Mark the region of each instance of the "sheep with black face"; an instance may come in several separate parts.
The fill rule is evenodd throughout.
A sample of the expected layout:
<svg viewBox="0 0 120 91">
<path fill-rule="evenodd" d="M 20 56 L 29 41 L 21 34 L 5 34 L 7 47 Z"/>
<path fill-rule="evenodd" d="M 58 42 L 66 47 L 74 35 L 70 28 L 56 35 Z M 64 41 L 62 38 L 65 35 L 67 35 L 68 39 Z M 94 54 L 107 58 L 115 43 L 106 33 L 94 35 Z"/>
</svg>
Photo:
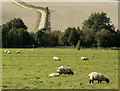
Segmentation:
<svg viewBox="0 0 120 91">
<path fill-rule="evenodd" d="M 58 57 L 53 57 L 53 60 L 56 61 L 60 61 L 60 58 Z"/>
<path fill-rule="evenodd" d="M 109 83 L 109 79 L 105 77 L 105 76 L 100 73 L 95 72 L 91 72 L 88 76 L 90 78 L 89 83 L 92 83 L 90 82 L 94 83 L 94 80 L 98 80 L 98 84 L 100 82 L 101 84 L 102 81 L 106 81 L 106 83 Z"/>
</svg>

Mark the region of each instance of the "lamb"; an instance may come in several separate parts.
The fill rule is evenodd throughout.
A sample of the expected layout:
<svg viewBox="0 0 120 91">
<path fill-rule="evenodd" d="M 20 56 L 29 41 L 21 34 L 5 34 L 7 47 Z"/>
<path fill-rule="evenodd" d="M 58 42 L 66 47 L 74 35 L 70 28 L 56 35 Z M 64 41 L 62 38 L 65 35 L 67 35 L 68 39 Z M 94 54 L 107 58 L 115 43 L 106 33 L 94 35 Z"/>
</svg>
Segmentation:
<svg viewBox="0 0 120 91">
<path fill-rule="evenodd" d="M 58 68 L 57 69 L 57 73 L 62 74 L 70 74 L 68 75 L 72 74 L 73 76 L 74 73 L 69 67 L 61 66 Z"/>
<path fill-rule="evenodd" d="M 7 53 L 9 51 L 6 50 L 3 52 Z"/>
<path fill-rule="evenodd" d="M 53 73 L 48 76 L 50 77 L 59 77 L 61 75 L 59 73 L 55 74 L 56 73 Z"/>
<path fill-rule="evenodd" d="M 105 77 L 105 76 L 100 73 L 95 72 L 91 72 L 88 76 L 90 79 L 89 83 L 91 83 L 91 80 L 93 84 L 94 82 L 94 80 L 98 80 L 98 84 L 100 82 L 101 84 L 102 81 L 106 81 L 106 83 L 109 83 L 109 79 Z"/>
<path fill-rule="evenodd" d="M 16 51 L 16 53 L 20 53 L 20 51 Z"/>
<path fill-rule="evenodd" d="M 81 60 L 87 60 L 89 59 L 85 57 L 81 57 Z"/>
<path fill-rule="evenodd" d="M 60 58 L 58 57 L 53 57 L 53 60 L 56 61 L 60 61 Z"/>
<path fill-rule="evenodd" d="M 11 51 L 7 51 L 7 54 L 11 54 Z"/>
</svg>

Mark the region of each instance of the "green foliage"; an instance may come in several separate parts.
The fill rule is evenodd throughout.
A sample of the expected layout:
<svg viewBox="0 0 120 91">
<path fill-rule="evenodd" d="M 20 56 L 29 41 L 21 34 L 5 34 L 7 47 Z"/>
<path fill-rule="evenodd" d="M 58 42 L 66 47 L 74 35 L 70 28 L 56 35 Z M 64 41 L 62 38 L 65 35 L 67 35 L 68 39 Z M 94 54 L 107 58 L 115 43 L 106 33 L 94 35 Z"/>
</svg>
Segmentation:
<svg viewBox="0 0 120 91">
<path fill-rule="evenodd" d="M 100 30 L 104 29 L 111 31 L 114 31 L 115 30 L 113 24 L 111 24 L 110 18 L 108 18 L 106 13 L 102 12 L 103 13 L 92 13 L 89 17 L 88 19 L 83 22 L 82 30 L 89 30 L 97 32 L 98 31 L 102 31 Z"/>
<path fill-rule="evenodd" d="M 96 43 L 95 38 L 95 32 L 93 31 L 91 31 L 87 30 L 89 31 L 85 31 L 81 32 L 83 33 L 81 44 L 83 47 L 95 47 Z"/>
<path fill-rule="evenodd" d="M 41 30 L 40 30 L 36 32 L 34 36 L 34 38 L 38 45 L 36 46 L 43 46 L 43 43 L 45 39 L 45 33 Z"/>
<path fill-rule="evenodd" d="M 90 50 L 86 49 L 82 49 L 78 52 L 75 48 L 73 49 L 69 48 L 65 49 L 55 48 L 39 48 L 41 49 L 36 48 L 32 51 L 31 49 L 5 49 L 3 47 L 2 52 L 2 88 L 5 89 L 53 89 L 101 89 L 102 86 L 102 89 L 118 89 L 118 52 L 117 50 L 113 50 L 97 49 L 99 50 L 92 49 Z M 89 81 L 88 74 L 95 71 L 101 73 L 110 79 L 110 83 L 103 82 L 99 85 L 96 80 L 93 84 L 89 84 Z M 75 74 L 73 75 L 65 75 L 63 74 L 59 77 L 48 77 L 48 75 L 52 73 L 56 73 L 56 68 L 63 65 L 71 68 Z M 53 61 L 52 57 L 57 56 L 61 58 L 60 62 Z M 79 59 L 83 56 L 85 56 L 90 59 L 88 60 L 90 61 L 83 61 Z M 12 54 L 7 54 L 3 52 L 6 50 L 10 50 Z M 16 50 L 17 52 L 18 50 L 22 53 L 16 55 Z"/>
<path fill-rule="evenodd" d="M 23 21 L 19 18 L 15 18 L 13 19 L 2 26 L 2 46 L 5 47 L 22 47 L 26 45 L 29 45 L 30 38 L 29 34 L 26 29 L 27 29 L 26 25 L 24 25 Z"/>
<path fill-rule="evenodd" d="M 65 38 L 64 33 L 60 33 L 58 37 L 58 45 L 63 46 L 65 46 Z"/>
<path fill-rule="evenodd" d="M 95 13 L 90 16 L 88 20 L 85 21 L 83 26 L 82 29 L 82 30 L 78 27 L 76 28 L 72 27 L 68 27 L 64 32 L 56 31 L 49 31 L 49 29 L 47 28 L 40 29 L 40 30 L 34 33 L 28 33 L 26 29 L 27 29 L 26 25 L 24 25 L 24 23 L 21 19 L 17 18 L 15 18 L 5 24 L 2 25 L 2 37 L 3 47 L 28 47 L 26 46 L 32 47 L 32 45 L 35 45 L 35 47 L 49 47 L 66 46 L 73 46 L 78 48 L 79 50 L 79 46 L 84 47 L 120 47 L 120 33 L 117 31 L 113 31 L 113 29 L 112 24 L 110 28 L 109 24 L 110 20 L 111 19 L 107 18 L 106 14 L 102 12 L 103 13 Z M 88 28 L 87 26 L 89 26 L 89 30 Z M 79 40 L 80 42 L 80 43 L 78 42 Z M 47 7 L 46 9 L 48 9 Z M 102 21 L 100 21 L 101 19 Z M 103 17 L 103 20 L 102 19 Z M 91 23 L 92 22 L 94 23 Z M 96 22 L 98 23 L 95 23 Z M 101 23 L 103 24 L 100 24 Z M 91 26 L 93 27 L 90 27 Z"/>
<path fill-rule="evenodd" d="M 65 30 L 64 37 L 65 35 L 66 45 L 72 45 L 76 46 L 77 43 L 80 38 L 78 33 L 76 29 L 74 28 L 69 27 Z"/>
<path fill-rule="evenodd" d="M 96 39 L 98 48 L 99 47 L 109 47 L 116 46 L 114 45 L 118 42 L 114 39 L 117 39 L 115 33 L 112 33 L 108 30 L 102 29 L 101 31 L 96 34 Z"/>
</svg>

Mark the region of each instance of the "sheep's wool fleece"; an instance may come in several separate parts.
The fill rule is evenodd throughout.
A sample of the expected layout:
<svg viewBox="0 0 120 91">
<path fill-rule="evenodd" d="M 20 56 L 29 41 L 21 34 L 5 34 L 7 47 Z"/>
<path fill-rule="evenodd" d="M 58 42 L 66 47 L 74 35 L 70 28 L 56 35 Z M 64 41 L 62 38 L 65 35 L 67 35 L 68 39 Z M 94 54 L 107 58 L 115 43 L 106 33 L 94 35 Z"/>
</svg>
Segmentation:
<svg viewBox="0 0 120 91">
<path fill-rule="evenodd" d="M 53 77 L 59 77 L 60 76 L 57 72 L 57 74 L 53 73 L 48 76 Z"/>
<path fill-rule="evenodd" d="M 100 73 L 94 72 L 93 72 L 88 75 L 92 81 L 93 79 L 96 80 L 105 80 L 107 78 L 105 76 Z"/>
<path fill-rule="evenodd" d="M 57 57 L 53 57 L 53 60 L 59 60 L 61 58 Z"/>
<path fill-rule="evenodd" d="M 62 73 L 71 72 L 73 71 L 68 67 L 62 66 L 58 68 L 57 67 L 57 72 L 64 72 Z"/>
</svg>

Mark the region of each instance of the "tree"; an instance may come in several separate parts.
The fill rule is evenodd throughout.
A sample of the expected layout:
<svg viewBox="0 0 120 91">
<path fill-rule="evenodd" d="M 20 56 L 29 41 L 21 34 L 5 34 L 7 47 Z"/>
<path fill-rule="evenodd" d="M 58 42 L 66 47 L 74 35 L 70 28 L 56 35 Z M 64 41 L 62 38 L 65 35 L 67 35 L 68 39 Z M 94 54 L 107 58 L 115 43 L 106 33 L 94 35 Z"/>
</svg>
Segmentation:
<svg viewBox="0 0 120 91">
<path fill-rule="evenodd" d="M 74 27 L 70 32 L 68 39 L 68 43 L 71 45 L 77 46 L 76 45 L 79 39 L 79 35 Z"/>
<path fill-rule="evenodd" d="M 69 38 L 70 32 L 74 29 L 70 27 L 66 28 L 68 29 L 65 29 L 64 35 L 65 39 L 65 45 L 69 45 L 68 40 L 68 36 Z"/>
<path fill-rule="evenodd" d="M 67 30 L 66 28 L 64 33 L 65 39 L 65 44 L 68 45 L 72 45 L 76 46 L 77 43 L 79 39 L 80 38 L 78 33 L 76 29 L 74 28 L 68 27 Z"/>
<path fill-rule="evenodd" d="M 86 30 L 81 33 L 83 33 L 81 41 L 81 45 L 84 47 L 95 47 L 96 45 L 95 36 L 95 32 L 94 31 Z"/>
<path fill-rule="evenodd" d="M 46 38 L 47 42 L 48 45 L 46 46 L 53 46 L 55 46 L 53 47 L 58 46 L 58 37 L 60 33 L 59 31 L 50 31 L 46 32 L 46 33 L 48 37 Z"/>
<path fill-rule="evenodd" d="M 34 38 L 37 43 L 37 46 L 43 46 L 44 41 L 45 39 L 45 35 L 44 31 L 40 30 L 39 31 L 35 33 Z"/>
<path fill-rule="evenodd" d="M 86 30 L 95 31 L 95 32 L 99 31 L 103 29 L 111 31 L 114 31 L 115 29 L 113 24 L 111 24 L 110 18 L 107 17 L 107 14 L 102 12 L 103 13 L 92 13 L 89 17 L 88 19 L 83 22 L 82 30 Z"/>
<path fill-rule="evenodd" d="M 60 33 L 58 37 L 58 45 L 63 46 L 65 45 L 65 38 L 64 33 Z"/>
<path fill-rule="evenodd" d="M 116 37 L 115 33 L 113 33 L 108 30 L 102 29 L 101 31 L 96 34 L 96 39 L 98 48 L 99 47 L 111 47 L 116 46 L 116 39 L 115 41 Z"/>
<path fill-rule="evenodd" d="M 9 30 L 12 28 L 20 29 L 19 28 L 27 29 L 27 27 L 22 20 L 23 19 L 17 18 L 15 18 L 13 19 L 6 23 L 6 24 L 9 28 Z"/>
</svg>

